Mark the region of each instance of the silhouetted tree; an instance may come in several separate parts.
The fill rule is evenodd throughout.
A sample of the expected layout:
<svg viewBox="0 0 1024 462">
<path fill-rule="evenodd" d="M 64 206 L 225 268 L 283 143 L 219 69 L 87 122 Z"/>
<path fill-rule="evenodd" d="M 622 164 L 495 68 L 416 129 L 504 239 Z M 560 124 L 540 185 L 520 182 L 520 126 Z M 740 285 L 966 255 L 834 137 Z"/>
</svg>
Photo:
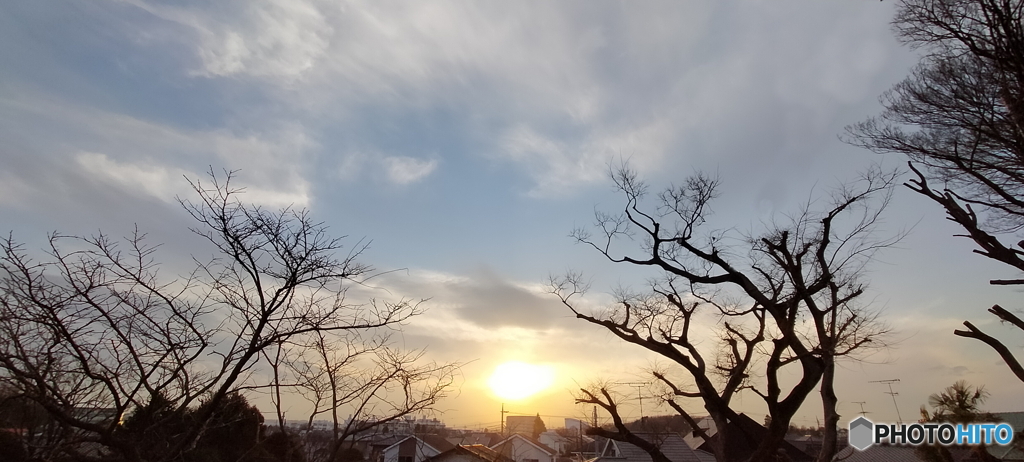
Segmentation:
<svg viewBox="0 0 1024 462">
<path fill-rule="evenodd" d="M 930 395 L 928 400 L 933 409 L 931 413 L 922 405 L 920 410 L 922 422 L 931 422 L 961 424 L 982 423 L 995 421 L 994 416 L 980 410 L 980 406 L 986 399 L 988 395 L 983 386 L 973 387 L 965 381 L 961 380 L 946 388 L 942 392 Z M 916 451 L 920 457 L 931 462 L 953 462 L 954 458 L 947 448 L 939 444 L 918 446 Z M 972 447 L 975 460 L 997 462 L 996 458 L 988 454 L 981 445 Z"/>
<path fill-rule="evenodd" d="M 545 424 L 542 418 L 537 414 L 534 420 L 533 424 L 532 433 L 533 438 L 538 438 L 540 434 L 547 431 Z"/>
<path fill-rule="evenodd" d="M 897 36 L 912 47 L 922 49 L 927 54 L 909 76 L 882 96 L 883 114 L 849 128 L 850 141 L 878 152 L 905 154 L 916 176 L 907 186 L 941 206 L 949 219 L 962 227 L 978 247 L 975 252 L 1024 272 L 1024 244 L 1016 234 L 1024 228 L 1024 3 L 1020 0 L 908 0 L 901 3 L 893 23 Z M 991 346 L 1019 379 L 1024 381 L 1024 368 L 1007 346 L 969 322 L 963 322 L 967 329 L 953 332 L 959 336 L 977 339 Z M 996 304 L 989 311 L 1003 321 L 1024 331 L 1024 320 Z M 1024 285 L 1021 279 L 991 280 L 996 285 Z"/>
<path fill-rule="evenodd" d="M 390 346 L 388 334 L 376 334 L 370 338 L 354 335 L 332 335 L 328 333 L 316 333 L 307 337 L 305 342 L 296 344 L 287 349 L 275 348 L 275 357 L 267 358 L 274 372 L 272 383 L 280 431 L 286 432 L 280 394 L 282 389 L 291 389 L 293 401 L 301 397 L 312 407 L 306 416 L 305 436 L 317 439 L 316 444 L 306 441 L 304 447 L 312 449 L 306 456 L 309 460 L 337 460 L 346 449 L 350 449 L 355 437 L 407 416 L 430 410 L 451 389 L 459 364 L 421 361 L 424 351 L 402 351 Z M 332 423 L 329 443 L 309 431 L 318 417 L 328 417 Z"/>
<path fill-rule="evenodd" d="M 718 180 L 699 174 L 659 193 L 656 206 L 644 207 L 649 187 L 625 166 L 612 174 L 616 185 L 626 198 L 622 214 L 597 213 L 596 234 L 580 228 L 572 234 L 578 241 L 589 245 L 614 262 L 659 269 L 665 274 L 644 293 L 618 292 L 616 305 L 594 314 L 578 308 L 574 298 L 588 290 L 580 274 L 571 272 L 552 281 L 552 289 L 578 318 L 603 327 L 618 337 L 663 356 L 686 375 L 681 381 L 674 370 L 655 370 L 653 376 L 665 389 L 664 400 L 698 430 L 698 425 L 678 400 L 700 399 L 719 431 L 713 445 L 717 460 L 725 461 L 724 448 L 731 443 L 727 423 L 737 417 L 730 404 L 740 390 L 750 390 L 763 399 L 773 420 L 751 460 L 771 460 L 783 439 L 792 417 L 815 387 L 820 384 L 827 428 L 832 427 L 821 456 L 828 461 L 835 452 L 836 404 L 834 377 L 836 360 L 876 343 L 887 329 L 856 302 L 865 289 L 858 276 L 875 251 L 899 239 L 879 240 L 872 233 L 890 194 L 896 174 L 869 171 L 858 186 L 837 188 L 822 213 L 812 212 L 810 205 L 786 224 L 773 223 L 760 235 L 737 238 L 721 231 L 702 232 L 719 186 Z M 615 431 L 603 434 L 650 450 L 632 436 L 619 415 L 617 400 L 606 386 L 582 389 L 576 401 L 598 405 L 612 415 Z M 697 326 L 708 319 L 718 319 L 720 328 L 709 339 Z M 612 249 L 620 240 L 639 244 L 632 254 Z M 796 378 L 787 389 L 779 379 L 784 374 Z M 650 452 L 656 462 L 663 456 Z"/>
<path fill-rule="evenodd" d="M 258 382 L 254 370 L 268 366 L 269 351 L 308 344 L 312 338 L 358 338 L 357 331 L 372 339 L 376 328 L 395 327 L 421 311 L 417 302 L 407 300 L 352 303 L 345 298 L 348 285 L 373 274 L 372 268 L 358 260 L 367 245 L 361 242 L 344 252 L 343 239 L 332 237 L 324 224 L 314 221 L 307 211 L 288 207 L 274 211 L 242 202 L 229 174 L 219 177 L 210 172 L 210 182 L 190 182 L 198 200 L 179 200 L 198 225 L 191 230 L 215 248 L 213 258 L 196 260 L 196 268 L 183 278 L 169 281 L 158 276 L 155 248 L 137 231 L 121 244 L 103 234 L 87 237 L 51 234 L 43 260 L 35 260 L 11 235 L 0 241 L 0 339 L 0 385 L 41 407 L 60 430 L 58 443 L 66 453 L 86 444 L 103 446 L 102 454 L 118 460 L 174 460 L 195 449 L 216 419 L 217 410 L 232 406 L 236 390 L 272 387 L 274 383 Z M 413 364 L 401 361 L 387 364 L 397 368 L 380 387 L 419 387 L 404 374 Z M 127 431 L 121 421 L 133 412 L 139 416 L 135 430 Z M 158 438 L 165 446 L 157 452 L 146 446 L 148 437 Z M 370 341 L 369 348 L 387 346 Z M 182 429 L 171 428 L 187 421 Z"/>
</svg>

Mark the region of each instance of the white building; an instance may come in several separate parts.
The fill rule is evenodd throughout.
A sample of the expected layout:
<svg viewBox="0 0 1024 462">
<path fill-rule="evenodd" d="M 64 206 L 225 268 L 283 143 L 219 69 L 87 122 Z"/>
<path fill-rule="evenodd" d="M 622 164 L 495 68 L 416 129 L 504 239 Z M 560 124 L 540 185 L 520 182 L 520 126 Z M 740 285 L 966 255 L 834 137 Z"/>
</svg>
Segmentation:
<svg viewBox="0 0 1024 462">
<path fill-rule="evenodd" d="M 421 437 L 411 435 L 401 439 L 387 447 L 382 452 L 382 462 L 421 462 L 430 457 L 435 456 L 455 446 L 440 437 L 427 436 Z"/>
<path fill-rule="evenodd" d="M 514 434 L 490 448 L 496 451 L 496 452 L 517 462 L 554 462 L 557 455 L 557 451 L 530 437 L 520 434 Z"/>
</svg>

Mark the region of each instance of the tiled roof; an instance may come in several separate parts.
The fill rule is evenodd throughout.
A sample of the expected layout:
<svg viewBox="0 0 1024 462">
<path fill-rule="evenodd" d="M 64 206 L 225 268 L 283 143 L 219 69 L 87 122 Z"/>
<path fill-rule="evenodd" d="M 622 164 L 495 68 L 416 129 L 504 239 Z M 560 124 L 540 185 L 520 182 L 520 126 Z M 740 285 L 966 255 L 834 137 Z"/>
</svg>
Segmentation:
<svg viewBox="0 0 1024 462">
<path fill-rule="evenodd" d="M 396 446 L 410 438 L 416 439 L 420 442 L 431 447 L 439 452 L 443 452 L 456 446 L 443 437 L 436 435 L 427 434 L 429 435 L 409 435 L 402 437 L 384 449 L 386 451 L 395 446 Z"/>
<path fill-rule="evenodd" d="M 441 452 L 454 448 L 456 445 L 452 443 L 442 436 L 431 434 L 425 434 L 416 436 L 418 438 L 438 451 Z"/>
<path fill-rule="evenodd" d="M 475 444 L 477 445 L 461 446 L 457 447 L 470 452 L 486 460 L 494 462 L 503 462 L 501 461 L 511 462 L 512 459 L 502 455 L 486 446 L 481 444 Z"/>
<path fill-rule="evenodd" d="M 496 449 L 510 443 L 511 440 L 515 438 L 519 438 L 532 444 L 536 446 L 540 449 L 552 455 L 557 455 L 557 451 L 551 448 L 537 440 L 531 437 L 525 435 L 519 434 L 513 434 L 513 435 L 492 446 L 492 449 Z"/>
<path fill-rule="evenodd" d="M 1024 435 L 1024 412 L 1005 412 L 1001 413 L 992 413 L 996 420 L 1010 424 L 1013 429 L 1015 434 L 1014 441 L 1019 441 Z M 1009 446 L 999 446 L 993 445 L 986 448 L 989 453 L 1002 460 L 1013 461 L 1019 461 L 1024 460 L 1024 452 L 1018 444 L 1013 444 Z"/>
<path fill-rule="evenodd" d="M 679 434 L 673 433 L 658 434 L 652 433 L 633 433 L 641 438 L 659 446 L 659 450 L 672 462 L 701 462 L 700 457 L 690 448 Z M 617 460 L 624 460 L 630 462 L 652 462 L 651 456 L 644 450 L 639 447 L 629 443 L 618 441 L 609 440 L 608 445 L 613 445 L 617 449 L 615 457 L 603 456 L 597 458 L 598 462 L 611 462 Z"/>
<path fill-rule="evenodd" d="M 743 413 L 740 413 L 726 425 L 731 436 L 729 447 L 725 447 L 726 455 L 730 458 L 738 460 L 748 458 L 757 448 L 760 442 L 767 433 L 767 429 Z M 784 440 L 778 445 L 794 462 L 811 462 L 816 458 L 806 454 L 788 441 Z M 721 436 L 721 432 L 717 432 L 697 448 L 710 452 L 714 442 Z"/>
<path fill-rule="evenodd" d="M 905 445 L 893 445 L 883 444 L 881 445 L 873 445 L 863 451 L 858 451 L 850 447 L 846 447 L 835 456 L 834 460 L 844 462 L 920 462 L 924 460 L 919 458 L 913 446 Z M 949 449 L 954 461 L 961 461 L 978 460 L 973 458 L 969 448 L 951 447 Z"/>
<path fill-rule="evenodd" d="M 423 462 L 428 462 L 441 461 L 454 454 L 458 454 L 469 455 L 485 462 L 514 462 L 513 460 L 481 444 L 476 444 L 472 445 L 458 445 L 435 456 L 428 458 Z"/>
<path fill-rule="evenodd" d="M 502 440 L 501 435 L 494 433 L 473 433 L 471 434 L 454 437 L 449 437 L 448 441 L 454 444 L 460 444 L 464 446 L 481 444 L 487 446 L 493 446 Z"/>
</svg>

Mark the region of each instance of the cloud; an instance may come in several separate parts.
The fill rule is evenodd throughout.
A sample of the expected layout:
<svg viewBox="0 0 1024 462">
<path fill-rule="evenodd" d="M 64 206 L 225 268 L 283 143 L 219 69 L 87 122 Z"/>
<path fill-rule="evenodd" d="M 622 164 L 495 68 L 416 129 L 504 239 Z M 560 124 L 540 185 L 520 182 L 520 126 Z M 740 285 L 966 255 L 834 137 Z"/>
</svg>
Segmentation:
<svg viewBox="0 0 1024 462">
<path fill-rule="evenodd" d="M 437 160 L 433 159 L 428 161 L 404 156 L 393 156 L 384 158 L 383 161 L 387 177 L 392 182 L 401 185 L 410 184 L 421 180 L 431 174 L 437 166 Z"/>
<path fill-rule="evenodd" d="M 118 184 L 130 190 L 141 191 L 166 202 L 173 202 L 175 197 L 187 195 L 187 185 L 183 184 L 182 178 L 191 176 L 192 172 L 176 168 L 151 164 L 142 164 L 120 163 L 111 159 L 106 154 L 83 152 L 75 156 L 75 161 L 89 174 Z"/>
<path fill-rule="evenodd" d="M 513 329 L 521 334 L 523 329 L 531 331 L 543 331 L 554 327 L 555 321 L 566 316 L 556 297 L 545 293 L 542 286 L 511 281 L 486 266 L 472 271 L 472 277 L 439 272 L 419 270 L 404 274 L 389 274 L 378 283 L 394 296 L 414 298 L 429 297 L 430 317 L 452 326 L 461 324 L 467 331 L 483 329 L 488 333 L 500 328 Z"/>
<path fill-rule="evenodd" d="M 294 80 L 312 68 L 325 52 L 334 31 L 317 3 L 298 0 L 262 0 L 239 3 L 237 9 L 221 6 L 207 11 L 162 5 L 140 0 L 126 0 L 130 3 L 162 19 L 186 26 L 195 34 L 196 52 L 202 64 L 200 68 L 193 70 L 192 75 L 210 77 L 222 77 L 246 75 Z"/>
<path fill-rule="evenodd" d="M 520 126 L 512 129 L 506 134 L 498 157 L 517 164 L 528 171 L 536 182 L 528 193 L 535 197 L 549 197 L 568 194 L 582 186 L 587 186 L 606 180 L 609 167 L 617 160 L 626 160 L 641 173 L 648 173 L 656 167 L 670 145 L 672 134 L 666 120 L 662 119 L 641 126 L 618 129 L 610 129 L 608 133 L 592 133 L 582 140 L 564 140 L 544 135 L 527 126 Z"/>
<path fill-rule="evenodd" d="M 888 11 L 853 6 L 809 8 L 799 3 L 738 8 L 686 4 L 623 8 L 615 4 L 549 3 L 522 4 L 439 2 L 387 3 L 354 0 L 339 2 L 265 0 L 214 7 L 202 5 L 167 6 L 132 0 L 140 7 L 165 20 L 184 26 L 183 42 L 202 64 L 196 75 L 242 81 L 290 111 L 312 120 L 331 119 L 358 150 L 386 155 L 418 155 L 390 145 L 394 138 L 416 137 L 415 131 L 359 127 L 376 114 L 386 125 L 431 125 L 436 112 L 453 115 L 444 137 L 484 140 L 469 153 L 483 156 L 528 178 L 527 195 L 540 198 L 578 193 L 605 179 L 606 164 L 618 157 L 629 158 L 641 173 L 660 172 L 700 161 L 705 169 L 736 163 L 746 176 L 762 172 L 782 155 L 793 155 L 793 139 L 808 139 L 805 128 L 830 123 L 836 103 L 856 103 L 876 90 L 870 84 L 890 66 Z M 389 179 L 400 184 L 417 181 L 424 168 L 383 159 Z M 779 21 L 763 21 L 765 16 L 792 22 L 793 28 L 772 27 Z M 857 20 L 834 14 L 838 7 Z M 804 151 L 819 153 L 818 145 Z"/>
<path fill-rule="evenodd" d="M 34 137 L 37 143 L 35 148 L 51 159 L 59 159 L 57 164 L 81 167 L 80 173 L 132 192 L 138 192 L 166 202 L 173 202 L 176 195 L 188 196 L 190 188 L 186 179 L 203 179 L 211 166 L 219 173 L 222 169 L 239 171 L 236 184 L 245 189 L 244 200 L 263 205 L 278 207 L 293 205 L 301 207 L 310 206 L 312 199 L 309 183 L 303 173 L 310 160 L 307 153 L 318 147 L 299 125 L 287 124 L 257 132 L 220 129 L 200 130 L 183 128 L 93 108 L 86 108 L 65 102 L 39 98 L 32 100 L 0 100 L 0 110 L 19 111 L 18 119 L 9 119 L 21 136 Z M 46 184 L 42 179 L 32 179 L 31 183 Z"/>
<path fill-rule="evenodd" d="M 0 171 L 0 205 L 14 207 L 25 207 L 27 201 L 31 200 L 34 188 L 22 179 L 9 172 L 4 172 Z"/>
</svg>

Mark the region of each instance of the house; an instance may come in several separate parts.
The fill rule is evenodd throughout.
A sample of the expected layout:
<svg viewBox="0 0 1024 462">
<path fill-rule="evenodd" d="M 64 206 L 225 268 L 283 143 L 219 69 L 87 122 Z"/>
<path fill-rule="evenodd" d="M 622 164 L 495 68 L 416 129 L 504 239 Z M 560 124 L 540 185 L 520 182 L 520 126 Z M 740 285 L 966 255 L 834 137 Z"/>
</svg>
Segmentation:
<svg viewBox="0 0 1024 462">
<path fill-rule="evenodd" d="M 788 434 L 785 438 L 786 441 L 799 449 L 804 453 L 813 457 L 818 455 L 823 446 L 823 438 L 811 435 L 794 435 Z M 841 448 L 847 446 L 844 444 L 839 444 L 838 447 Z"/>
<path fill-rule="evenodd" d="M 567 451 L 571 443 L 570 439 L 560 435 L 553 431 L 545 431 L 538 436 L 537 440 L 546 446 L 555 450 L 556 455 L 565 454 Z"/>
<path fill-rule="evenodd" d="M 987 452 L 1005 462 L 1019 462 L 1024 461 L 1024 452 L 1020 444 L 1013 444 L 1009 446 L 987 446 Z M 1001 413 L 992 413 L 996 421 L 1008 423 L 1013 428 L 1014 434 L 1014 442 L 1021 442 L 1024 435 L 1024 412 L 1005 412 Z"/>
<path fill-rule="evenodd" d="M 474 432 L 472 433 L 465 433 L 455 436 L 449 436 L 446 440 L 455 445 L 461 445 L 465 446 L 474 445 L 483 445 L 488 447 L 492 447 L 504 439 L 501 434 L 486 432 Z"/>
<path fill-rule="evenodd" d="M 507 457 L 517 462 L 555 462 L 557 452 L 553 449 L 533 438 L 522 434 L 515 434 L 490 447 L 503 456 Z"/>
<path fill-rule="evenodd" d="M 832 460 L 846 462 L 922 462 L 926 460 L 919 457 L 914 446 L 904 445 L 875 444 L 862 451 L 857 450 L 849 446 L 839 451 Z M 976 462 L 980 460 L 967 448 L 950 447 L 949 449 L 954 462 Z"/>
<path fill-rule="evenodd" d="M 389 446 L 383 449 L 381 458 L 382 462 L 422 462 L 426 459 L 437 455 L 444 451 L 451 449 L 455 446 L 445 439 L 436 435 L 410 435 L 401 438 Z"/>
<path fill-rule="evenodd" d="M 697 421 L 698 428 L 706 432 L 709 436 L 713 435 L 718 431 L 714 421 L 710 416 L 707 416 Z M 690 448 L 696 449 L 704 444 L 704 440 L 695 429 L 684 435 L 684 439 Z"/>
<path fill-rule="evenodd" d="M 428 458 L 423 462 L 514 462 L 513 460 L 482 444 L 475 444 L 471 445 L 459 445 L 432 457 Z"/>
<path fill-rule="evenodd" d="M 730 436 L 731 443 L 725 449 L 727 460 L 746 460 L 753 454 L 762 440 L 767 434 L 767 429 L 761 424 L 741 413 L 727 424 L 726 429 Z M 785 453 L 792 462 L 813 462 L 816 458 L 805 453 L 795 446 L 784 439 L 779 446 L 779 450 Z M 720 435 L 719 431 L 709 436 L 709 441 L 701 443 L 696 449 L 702 450 L 709 453 L 713 453 L 713 444 Z"/>
<path fill-rule="evenodd" d="M 714 457 L 707 453 L 702 453 L 689 447 L 682 436 L 676 433 L 637 433 L 635 435 L 658 446 L 659 450 L 672 462 L 698 462 L 713 461 Z M 609 439 L 598 457 L 589 462 L 652 462 L 652 458 L 646 451 L 635 445 L 628 443 Z"/>
</svg>

